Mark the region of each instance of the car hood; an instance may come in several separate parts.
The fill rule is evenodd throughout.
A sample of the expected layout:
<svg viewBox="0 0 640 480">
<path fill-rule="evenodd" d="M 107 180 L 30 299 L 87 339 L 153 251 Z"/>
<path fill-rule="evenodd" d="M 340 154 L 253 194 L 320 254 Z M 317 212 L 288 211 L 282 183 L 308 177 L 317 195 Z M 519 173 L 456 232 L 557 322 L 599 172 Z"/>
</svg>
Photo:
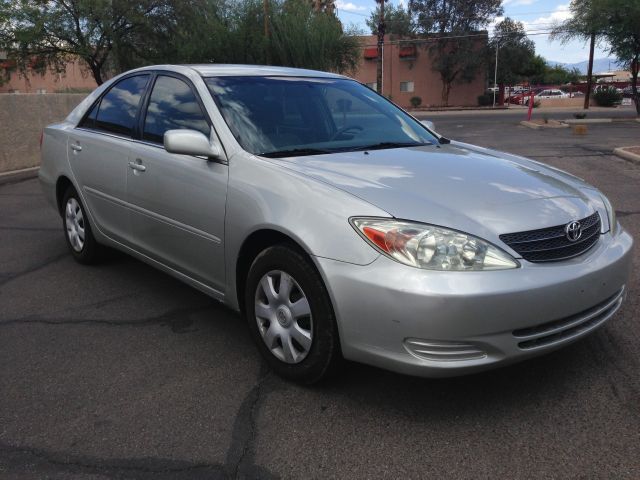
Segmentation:
<svg viewBox="0 0 640 480">
<path fill-rule="evenodd" d="M 275 160 L 284 166 L 348 192 L 378 207 L 394 217 L 445 226 L 492 239 L 501 234 L 555 226 L 586 217 L 596 209 L 603 210 L 602 200 L 594 189 L 576 177 L 525 158 L 455 142 L 451 144 L 353 152 L 344 152 L 326 155 L 306 156 Z"/>
</svg>

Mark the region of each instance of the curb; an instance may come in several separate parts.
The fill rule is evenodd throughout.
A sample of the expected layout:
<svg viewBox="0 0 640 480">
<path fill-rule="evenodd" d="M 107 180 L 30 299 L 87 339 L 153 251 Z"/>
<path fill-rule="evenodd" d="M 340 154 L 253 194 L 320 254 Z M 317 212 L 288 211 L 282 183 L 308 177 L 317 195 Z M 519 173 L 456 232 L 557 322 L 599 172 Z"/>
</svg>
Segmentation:
<svg viewBox="0 0 640 480">
<path fill-rule="evenodd" d="M 536 130 L 541 129 L 553 129 L 566 128 L 569 126 L 568 124 L 560 123 L 539 124 L 534 122 L 526 121 L 520 121 L 520 125 Z"/>
<path fill-rule="evenodd" d="M 560 121 L 569 125 L 576 124 L 589 124 L 608 123 L 612 123 L 614 119 L 610 118 L 605 118 L 601 119 L 570 119 L 562 120 Z"/>
<path fill-rule="evenodd" d="M 624 159 L 632 162 L 636 164 L 640 165 L 640 155 L 630 152 L 625 150 L 625 148 L 630 148 L 628 147 L 618 147 L 613 150 L 613 153 L 618 156 Z"/>
<path fill-rule="evenodd" d="M 29 179 L 37 177 L 39 168 L 39 166 L 35 166 L 37 167 L 33 167 L 0 173 L 0 185 L 18 182 Z"/>
</svg>

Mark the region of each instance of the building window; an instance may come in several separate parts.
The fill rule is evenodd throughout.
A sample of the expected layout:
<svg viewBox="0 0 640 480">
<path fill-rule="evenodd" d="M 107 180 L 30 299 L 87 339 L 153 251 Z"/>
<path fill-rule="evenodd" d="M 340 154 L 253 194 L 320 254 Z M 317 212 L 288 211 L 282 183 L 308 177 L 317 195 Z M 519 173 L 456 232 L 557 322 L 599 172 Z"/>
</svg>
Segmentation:
<svg viewBox="0 0 640 480">
<path fill-rule="evenodd" d="M 366 83 L 366 86 L 375 91 L 377 91 L 377 82 L 373 82 L 369 83 Z"/>
<path fill-rule="evenodd" d="M 413 92 L 414 90 L 414 82 L 412 81 L 407 81 L 403 82 L 400 82 L 400 91 L 403 92 Z"/>
</svg>

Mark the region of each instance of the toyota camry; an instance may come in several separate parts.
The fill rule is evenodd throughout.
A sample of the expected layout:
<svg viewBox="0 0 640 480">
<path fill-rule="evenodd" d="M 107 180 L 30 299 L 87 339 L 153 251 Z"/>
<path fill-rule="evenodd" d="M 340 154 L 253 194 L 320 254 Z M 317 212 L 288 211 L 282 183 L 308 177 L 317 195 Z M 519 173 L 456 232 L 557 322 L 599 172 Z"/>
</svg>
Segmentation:
<svg viewBox="0 0 640 480">
<path fill-rule="evenodd" d="M 549 352 L 579 339 L 609 321 L 624 300 L 633 238 L 617 223 L 614 208 L 600 191 L 574 176 L 527 158 L 449 140 L 357 81 L 336 74 L 287 68 L 223 65 L 147 66 L 118 76 L 97 88 L 63 121 L 43 130 L 40 178 L 46 196 L 59 214 L 71 256 L 83 264 L 97 261 L 105 247 L 117 248 L 183 281 L 242 313 L 257 347 L 271 368 L 288 379 L 310 384 L 327 376 L 346 359 L 404 373 L 429 377 L 459 375 L 507 364 Z"/>
</svg>

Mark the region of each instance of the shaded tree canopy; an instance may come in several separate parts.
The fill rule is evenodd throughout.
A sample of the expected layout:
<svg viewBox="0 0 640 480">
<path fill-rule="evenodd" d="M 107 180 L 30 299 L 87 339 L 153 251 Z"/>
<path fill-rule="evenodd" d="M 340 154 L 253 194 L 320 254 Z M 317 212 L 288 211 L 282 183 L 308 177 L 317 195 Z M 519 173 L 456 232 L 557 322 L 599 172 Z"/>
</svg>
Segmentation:
<svg viewBox="0 0 640 480">
<path fill-rule="evenodd" d="M 401 5 L 396 6 L 389 4 L 385 6 L 384 16 L 385 18 L 385 34 L 404 36 L 413 36 L 416 32 L 416 27 L 410 13 Z M 370 29 L 373 35 L 378 35 L 378 24 L 380 13 L 380 7 L 379 4 L 366 20 L 367 25 Z"/>
<path fill-rule="evenodd" d="M 487 66 L 489 67 L 488 76 L 493 80 L 496 57 L 496 48 L 498 52 L 498 61 L 497 82 L 503 84 L 516 84 L 533 75 L 541 72 L 539 63 L 535 61 L 536 59 L 534 42 L 527 37 L 523 23 L 506 18 L 496 25 L 488 46 L 488 53 Z"/>
<path fill-rule="evenodd" d="M 265 12 L 263 0 L 0 0 L 0 50 L 5 50 L 18 69 L 25 71 L 32 68 L 62 70 L 70 58 L 80 57 L 99 85 L 108 76 L 139 66 L 157 63 L 246 63 L 283 65 L 344 72 L 354 69 L 359 59 L 360 47 L 357 38 L 344 31 L 338 19 L 327 6 L 333 2 L 312 2 L 308 0 L 268 0 L 268 37 L 264 34 Z"/>
</svg>

